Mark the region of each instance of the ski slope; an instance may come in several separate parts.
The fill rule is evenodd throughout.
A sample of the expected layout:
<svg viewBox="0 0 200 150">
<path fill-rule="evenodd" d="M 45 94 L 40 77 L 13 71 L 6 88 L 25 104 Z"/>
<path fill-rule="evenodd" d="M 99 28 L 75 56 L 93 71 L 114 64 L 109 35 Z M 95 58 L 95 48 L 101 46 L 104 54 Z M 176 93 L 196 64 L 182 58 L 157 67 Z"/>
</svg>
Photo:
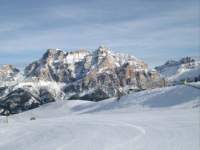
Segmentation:
<svg viewBox="0 0 200 150">
<path fill-rule="evenodd" d="M 198 150 L 200 145 L 200 106 L 200 94 L 199 90 L 192 87 L 181 85 L 183 86 L 177 86 L 144 91 L 122 97 L 120 101 L 115 100 L 114 98 L 99 102 L 75 101 L 59 101 L 41 106 L 42 107 L 9 117 L 9 123 L 7 124 L 4 117 L 0 117 L 0 149 L 5 150 L 62 150 Z M 36 117 L 36 120 L 30 120 L 31 117 Z"/>
<path fill-rule="evenodd" d="M 187 69 L 179 69 L 179 71 L 175 74 L 171 76 L 168 77 L 168 80 L 171 81 L 178 81 L 183 80 L 189 78 L 194 79 L 194 78 L 199 76 L 200 74 L 200 67 L 198 66 L 197 68 Z"/>
</svg>

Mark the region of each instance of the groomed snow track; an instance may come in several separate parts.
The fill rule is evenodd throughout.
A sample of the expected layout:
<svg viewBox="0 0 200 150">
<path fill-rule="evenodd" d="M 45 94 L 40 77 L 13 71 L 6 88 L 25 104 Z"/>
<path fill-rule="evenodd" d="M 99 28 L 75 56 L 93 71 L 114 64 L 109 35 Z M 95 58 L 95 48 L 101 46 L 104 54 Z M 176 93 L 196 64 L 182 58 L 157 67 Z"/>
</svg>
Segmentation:
<svg viewBox="0 0 200 150">
<path fill-rule="evenodd" d="M 199 135 L 200 131 L 200 107 L 192 107 L 199 103 L 200 94 L 198 89 L 192 87 L 181 85 L 183 86 L 178 86 L 145 91 L 130 95 L 123 98 L 118 102 L 114 99 L 111 99 L 96 103 L 97 102 L 75 101 L 58 101 L 54 103 L 50 103 L 42 106 L 36 109 L 19 114 L 11 116 L 10 115 L 8 124 L 4 121 L 4 117 L 0 117 L 0 149 L 5 150 L 36 150 L 34 149 L 41 150 L 196 150 L 200 148 L 200 139 Z M 37 120 L 30 120 L 31 117 L 35 117 Z"/>
</svg>

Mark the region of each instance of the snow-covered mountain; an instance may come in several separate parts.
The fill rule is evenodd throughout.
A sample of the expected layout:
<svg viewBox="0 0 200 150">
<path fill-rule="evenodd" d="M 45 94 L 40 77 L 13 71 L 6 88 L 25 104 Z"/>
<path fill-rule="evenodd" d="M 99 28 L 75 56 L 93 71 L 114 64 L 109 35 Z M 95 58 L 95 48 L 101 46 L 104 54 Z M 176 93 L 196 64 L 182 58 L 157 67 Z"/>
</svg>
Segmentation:
<svg viewBox="0 0 200 150">
<path fill-rule="evenodd" d="M 19 73 L 20 71 L 20 70 L 11 65 L 3 65 L 0 69 L 0 81 L 11 81 L 15 80 L 15 79 Z"/>
<path fill-rule="evenodd" d="M 134 57 L 114 53 L 103 46 L 92 52 L 84 50 L 80 50 L 73 52 L 66 52 L 56 49 L 50 49 L 44 54 L 42 58 L 32 63 L 25 68 L 24 75 L 11 66 L 1 68 L 0 96 L 0 149 L 13 150 L 11 149 L 22 150 L 33 149 L 50 150 L 65 150 L 63 149 L 84 150 L 92 149 L 99 150 L 108 150 L 112 149 L 123 150 L 161 150 L 170 150 L 174 149 L 189 150 L 195 150 L 199 149 L 199 120 L 200 94 L 199 90 L 200 86 L 199 82 L 187 84 L 158 88 L 162 86 L 165 82 L 155 70 L 149 70 L 146 64 L 142 61 Z M 198 63 L 189 58 L 185 58 L 177 62 L 173 61 L 169 62 L 162 66 L 157 68 L 161 73 L 165 69 L 167 80 L 173 73 L 173 68 L 178 67 L 192 70 L 198 67 Z M 129 94 L 122 96 L 132 90 L 142 90 L 146 90 Z M 92 101 L 76 100 L 62 101 L 66 99 L 77 99 L 80 98 Z M 98 103 L 93 101 L 110 98 Z M 6 117 L 1 115 L 6 115 L 8 114 L 16 114 Z M 121 96 L 120 100 L 113 96 Z M 39 108 L 35 108 L 41 105 L 44 105 Z M 27 112 L 17 114 L 22 111 Z"/>
<path fill-rule="evenodd" d="M 26 67 L 25 68 L 23 77 L 15 78 L 16 74 L 23 74 L 18 72 L 10 74 L 12 78 L 12 82 L 2 82 L 0 86 L 0 102 L 2 109 L 2 113 L 7 109 L 12 113 L 20 112 L 27 109 L 35 107 L 47 102 L 64 99 L 77 99 L 97 101 L 112 97 L 119 97 L 131 91 L 149 89 L 164 86 L 164 81 L 154 69 L 154 71 L 148 70 L 148 66 L 141 60 L 136 58 L 136 57 L 123 54 L 119 54 L 113 53 L 110 49 L 103 46 L 100 46 L 97 50 L 89 51 L 81 49 L 76 51 L 68 52 L 58 49 L 48 49 L 42 57 L 38 60 L 33 62 Z M 41 92 L 44 92 L 46 97 L 52 97 L 51 100 L 43 100 L 44 96 L 41 96 Z"/>
<path fill-rule="evenodd" d="M 181 82 L 185 80 L 190 81 L 199 81 L 200 79 L 200 59 L 198 58 L 194 59 L 190 57 L 186 57 L 184 58 L 183 58 L 178 61 L 172 60 L 168 61 L 163 65 L 156 67 L 155 69 L 169 81 L 167 82 Z"/>
</svg>

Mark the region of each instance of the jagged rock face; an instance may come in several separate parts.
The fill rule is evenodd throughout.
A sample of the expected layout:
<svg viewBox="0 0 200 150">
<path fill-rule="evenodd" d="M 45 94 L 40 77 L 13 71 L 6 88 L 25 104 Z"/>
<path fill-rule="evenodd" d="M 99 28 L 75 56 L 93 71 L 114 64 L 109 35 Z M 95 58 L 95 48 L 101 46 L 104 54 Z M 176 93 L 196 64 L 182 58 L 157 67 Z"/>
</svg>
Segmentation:
<svg viewBox="0 0 200 150">
<path fill-rule="evenodd" d="M 34 108 L 39 106 L 39 102 L 36 98 L 32 96 L 32 94 L 22 89 L 19 89 L 15 90 L 10 93 L 4 98 L 0 100 L 0 114 L 5 115 L 7 114 L 5 113 L 12 114 L 13 114 L 21 112 L 29 109 Z"/>
<path fill-rule="evenodd" d="M 6 87 L 0 87 L 0 97 L 4 96 L 6 92 L 7 93 L 6 91 L 8 90 L 8 87 L 4 86 Z"/>
<path fill-rule="evenodd" d="M 1 68 L 0 69 L 0 81 L 13 81 L 16 76 L 20 71 L 16 68 L 15 68 L 11 65 L 5 65 Z"/>
<path fill-rule="evenodd" d="M 72 52 L 66 52 L 66 53 L 60 50 L 50 49 L 43 55 L 43 57 L 41 59 L 29 65 L 25 68 L 25 76 L 28 77 L 37 77 L 38 79 L 50 81 L 63 82 L 68 83 L 73 81 L 81 77 L 82 73 L 83 73 L 81 69 L 83 58 L 84 60 L 85 55 L 89 54 L 90 53 L 84 50 L 83 50 Z"/>
<path fill-rule="evenodd" d="M 0 114 L 3 115 L 15 114 L 20 112 L 35 108 L 39 106 L 40 105 L 51 102 L 55 101 L 55 100 L 51 93 L 50 93 L 45 89 L 40 89 L 39 91 L 39 95 L 36 96 L 34 95 L 30 92 L 26 90 L 20 88 L 11 92 L 5 97 L 0 99 Z"/>
<path fill-rule="evenodd" d="M 146 63 L 132 56 L 112 53 L 107 47 L 100 46 L 98 49 L 92 52 L 85 50 L 80 50 L 72 52 L 65 52 L 58 49 L 48 49 L 41 59 L 32 63 L 25 68 L 23 80 L 12 84 L 6 84 L 6 86 L 0 86 L 0 114 L 4 114 L 8 112 L 12 114 L 31 109 L 43 104 L 57 100 L 66 99 L 79 99 L 97 101 L 112 97 L 117 97 L 127 93 L 130 90 L 138 90 L 159 87 L 164 86 L 163 81 L 156 71 L 149 71 Z M 3 68 L 0 74 L 3 77 L 10 77 L 14 80 L 16 75 L 19 73 L 19 70 L 11 66 L 8 66 Z"/>
<path fill-rule="evenodd" d="M 81 50 L 73 52 L 64 52 L 60 50 L 49 49 L 43 56 L 39 61 L 34 62 L 26 67 L 25 69 L 25 73 L 26 77 L 36 77 L 40 79 L 52 80 L 55 81 L 60 82 L 64 82 L 66 83 L 78 80 L 84 77 L 89 74 L 91 74 L 89 75 L 101 73 L 107 71 L 112 71 L 118 67 L 123 67 L 121 66 L 128 62 L 133 63 L 136 70 L 139 69 L 143 69 L 141 70 L 147 69 L 147 65 L 142 61 L 134 57 L 122 55 L 116 55 L 110 52 L 108 48 L 100 47 L 96 50 L 97 51 L 91 52 L 85 50 Z"/>
<path fill-rule="evenodd" d="M 37 78 L 40 80 L 46 80 L 51 81 L 62 82 L 66 83 L 66 87 L 64 88 L 64 92 L 72 99 L 76 97 L 86 99 L 85 95 L 93 95 L 100 91 L 105 96 L 97 96 L 100 100 L 109 97 L 117 96 L 119 92 L 126 93 L 129 88 L 136 88 L 143 89 L 152 88 L 158 86 L 162 86 L 162 81 L 157 72 L 152 73 L 148 71 L 148 66 L 142 61 L 132 56 L 116 54 L 112 53 L 108 48 L 101 46 L 95 51 L 91 52 L 85 50 L 81 50 L 73 52 L 64 52 L 60 50 L 50 49 L 45 53 L 41 59 L 31 64 L 25 69 L 25 73 L 26 77 L 31 78 Z M 154 84 L 154 82 L 158 83 L 160 84 Z"/>
<path fill-rule="evenodd" d="M 195 61 L 193 58 L 189 57 L 185 57 L 183 58 L 179 61 L 181 63 L 179 64 L 184 64 L 196 62 Z"/>
<path fill-rule="evenodd" d="M 39 93 L 40 104 L 43 104 L 55 101 L 55 99 L 53 95 L 46 89 L 41 89 L 40 88 Z"/>
</svg>

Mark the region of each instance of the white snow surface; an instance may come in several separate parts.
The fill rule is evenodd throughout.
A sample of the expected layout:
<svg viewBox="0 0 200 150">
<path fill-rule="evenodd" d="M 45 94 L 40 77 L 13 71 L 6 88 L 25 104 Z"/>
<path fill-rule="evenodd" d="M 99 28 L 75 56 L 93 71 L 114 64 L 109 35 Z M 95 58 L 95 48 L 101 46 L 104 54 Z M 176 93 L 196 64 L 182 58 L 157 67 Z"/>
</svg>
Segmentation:
<svg viewBox="0 0 200 150">
<path fill-rule="evenodd" d="M 5 150 L 76 150 L 196 150 L 200 149 L 200 106 L 200 94 L 199 90 L 190 86 L 180 85 L 182 86 L 176 86 L 151 90 L 144 91 L 122 97 L 119 101 L 114 98 L 99 102 L 93 102 L 77 100 L 65 101 L 58 101 L 44 105 L 38 108 L 19 114 L 8 117 L 9 122 L 7 124 L 4 117 L 0 117 L 0 149 Z M 37 120 L 30 120 L 31 117 L 35 117 Z"/>
<path fill-rule="evenodd" d="M 192 78 L 198 77 L 200 74 L 200 65 L 199 67 L 190 69 L 179 69 L 179 71 L 177 71 L 177 73 L 167 78 L 170 80 L 173 81 L 179 81 L 183 79 Z"/>
<path fill-rule="evenodd" d="M 184 80 L 188 78 L 192 78 L 191 79 L 199 76 L 200 74 L 200 60 L 196 59 L 196 61 L 192 63 L 180 64 L 182 65 L 178 64 L 174 65 L 170 66 L 172 65 L 166 66 L 168 65 L 163 65 L 163 67 L 160 72 L 164 77 L 170 81 L 177 81 Z"/>
</svg>

